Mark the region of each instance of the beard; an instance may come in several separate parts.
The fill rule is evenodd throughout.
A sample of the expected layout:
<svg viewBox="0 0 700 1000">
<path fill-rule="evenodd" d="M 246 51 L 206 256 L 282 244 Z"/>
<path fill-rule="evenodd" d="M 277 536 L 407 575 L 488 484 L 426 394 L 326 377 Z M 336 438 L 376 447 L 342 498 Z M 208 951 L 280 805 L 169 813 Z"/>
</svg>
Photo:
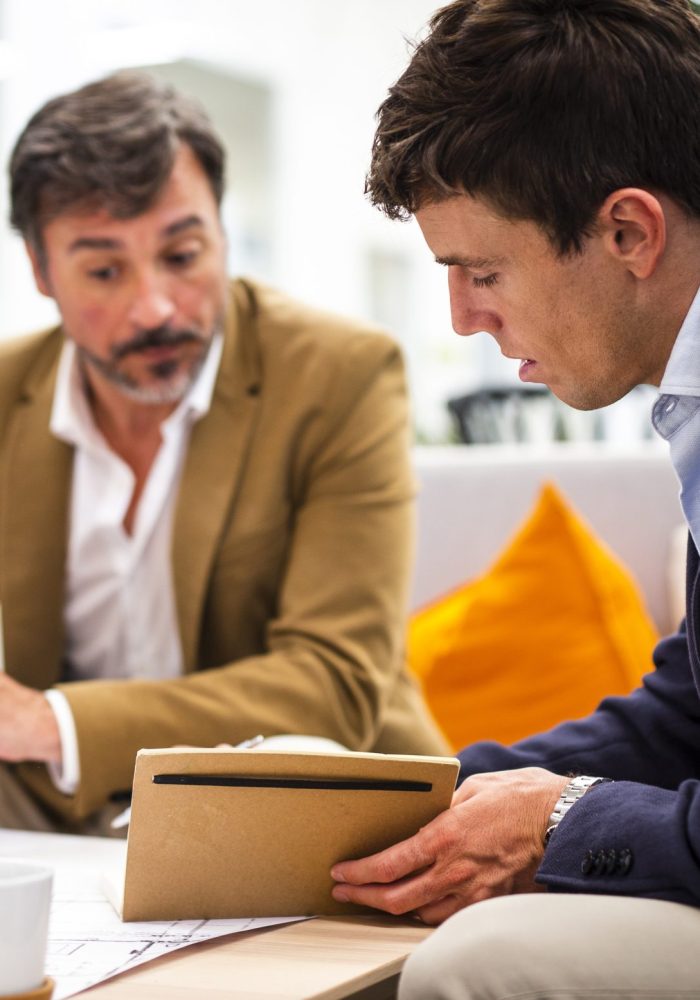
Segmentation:
<svg viewBox="0 0 700 1000">
<path fill-rule="evenodd" d="M 85 367 L 93 370 L 133 402 L 149 405 L 170 405 L 180 402 L 196 379 L 205 361 L 215 333 L 221 327 L 218 322 L 208 336 L 192 328 L 175 329 L 165 326 L 140 331 L 133 337 L 113 347 L 108 358 L 100 357 L 81 345 L 75 345 L 79 359 Z M 143 359 L 149 350 L 163 347 L 182 348 L 175 355 L 143 364 Z"/>
</svg>

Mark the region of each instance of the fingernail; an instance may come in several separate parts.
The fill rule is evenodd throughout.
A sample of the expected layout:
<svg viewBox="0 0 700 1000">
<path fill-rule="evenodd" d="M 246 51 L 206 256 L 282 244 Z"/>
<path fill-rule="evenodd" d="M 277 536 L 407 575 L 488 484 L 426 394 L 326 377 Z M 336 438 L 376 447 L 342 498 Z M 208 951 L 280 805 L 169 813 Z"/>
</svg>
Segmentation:
<svg viewBox="0 0 700 1000">
<path fill-rule="evenodd" d="M 333 897 L 336 901 L 345 902 L 349 901 L 347 894 L 341 889 L 335 888 L 332 893 Z"/>
<path fill-rule="evenodd" d="M 332 868 L 330 873 L 332 878 L 336 881 L 343 881 L 341 870 L 339 867 Z"/>
</svg>

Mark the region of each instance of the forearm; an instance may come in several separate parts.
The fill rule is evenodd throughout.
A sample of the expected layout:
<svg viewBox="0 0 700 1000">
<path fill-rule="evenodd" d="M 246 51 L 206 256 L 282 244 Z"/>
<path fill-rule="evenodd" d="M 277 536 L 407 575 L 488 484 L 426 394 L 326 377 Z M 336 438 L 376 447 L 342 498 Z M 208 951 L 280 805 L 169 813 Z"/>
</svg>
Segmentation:
<svg viewBox="0 0 700 1000">
<path fill-rule="evenodd" d="M 102 805 L 112 793 L 130 789 L 135 756 L 140 748 L 185 744 L 208 747 L 220 742 L 237 743 L 255 734 L 304 733 L 328 737 L 356 750 L 371 746 L 382 723 L 382 713 L 393 671 L 363 670 L 356 664 L 350 667 L 336 653 L 300 646 L 246 659 L 170 681 L 89 681 L 60 686 L 75 717 L 81 764 L 81 783 L 71 807 L 79 816 L 86 815 Z"/>
</svg>

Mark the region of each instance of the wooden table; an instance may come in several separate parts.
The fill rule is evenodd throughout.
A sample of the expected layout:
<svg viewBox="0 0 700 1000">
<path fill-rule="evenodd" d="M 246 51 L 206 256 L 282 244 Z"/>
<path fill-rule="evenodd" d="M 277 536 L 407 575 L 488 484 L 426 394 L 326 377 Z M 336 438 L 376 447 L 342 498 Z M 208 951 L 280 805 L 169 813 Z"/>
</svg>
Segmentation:
<svg viewBox="0 0 700 1000">
<path fill-rule="evenodd" d="M 340 998 L 384 1000 L 395 996 L 399 973 L 408 955 L 431 931 L 417 922 L 377 915 L 358 917 L 329 917 L 284 924 L 221 937 L 174 951 L 78 994 L 91 1000 L 244 1000 L 333 1000 Z M 69 872 L 79 863 L 77 878 L 85 878 L 89 870 L 100 872 L 123 853 L 126 844 L 108 839 L 0 830 L 0 856 L 23 858 L 55 866 L 70 865 Z"/>
<path fill-rule="evenodd" d="M 81 994 L 91 1000 L 234 1000 L 336 1000 L 341 997 L 368 1000 L 388 1000 L 395 996 L 399 974 L 406 957 L 431 930 L 416 923 L 385 917 L 331 917 L 250 932 L 193 946 L 150 963 Z"/>
</svg>

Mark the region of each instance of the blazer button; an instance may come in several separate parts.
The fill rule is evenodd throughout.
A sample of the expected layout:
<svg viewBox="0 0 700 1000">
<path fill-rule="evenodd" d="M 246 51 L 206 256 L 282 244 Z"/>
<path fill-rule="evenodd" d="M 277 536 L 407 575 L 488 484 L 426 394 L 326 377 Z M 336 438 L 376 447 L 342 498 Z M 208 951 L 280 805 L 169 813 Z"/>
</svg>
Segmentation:
<svg viewBox="0 0 700 1000">
<path fill-rule="evenodd" d="M 633 854 L 630 848 L 624 848 L 618 852 L 617 865 L 617 872 L 623 876 L 628 874 L 633 864 Z"/>
<path fill-rule="evenodd" d="M 611 875 L 615 872 L 617 864 L 617 851 L 614 849 L 609 849 L 606 854 L 605 875 Z"/>
<path fill-rule="evenodd" d="M 594 858 L 593 869 L 593 875 L 599 876 L 605 873 L 607 865 L 607 853 L 603 848 L 596 853 Z"/>
<path fill-rule="evenodd" d="M 581 863 L 581 871 L 584 876 L 587 876 L 591 874 L 594 864 L 595 857 L 592 851 L 588 850 L 584 856 Z"/>
</svg>

